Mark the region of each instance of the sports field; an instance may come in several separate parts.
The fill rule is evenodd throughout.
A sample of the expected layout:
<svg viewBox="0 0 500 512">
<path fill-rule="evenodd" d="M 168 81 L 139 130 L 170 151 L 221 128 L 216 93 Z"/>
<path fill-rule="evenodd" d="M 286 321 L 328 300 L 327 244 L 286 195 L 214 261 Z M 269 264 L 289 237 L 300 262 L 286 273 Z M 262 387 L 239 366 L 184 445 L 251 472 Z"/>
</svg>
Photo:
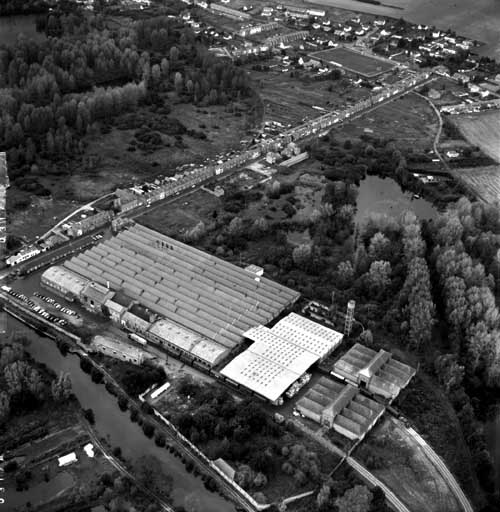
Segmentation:
<svg viewBox="0 0 500 512">
<path fill-rule="evenodd" d="M 466 140 L 472 144 L 479 147 L 484 153 L 500 164 L 500 110 L 493 110 L 481 113 L 450 116 L 455 123 Z"/>
<path fill-rule="evenodd" d="M 378 58 L 369 56 L 347 48 L 333 48 L 312 53 L 311 57 L 316 58 L 329 63 L 338 65 L 347 70 L 367 78 L 372 78 L 391 70 L 396 65 Z"/>
</svg>

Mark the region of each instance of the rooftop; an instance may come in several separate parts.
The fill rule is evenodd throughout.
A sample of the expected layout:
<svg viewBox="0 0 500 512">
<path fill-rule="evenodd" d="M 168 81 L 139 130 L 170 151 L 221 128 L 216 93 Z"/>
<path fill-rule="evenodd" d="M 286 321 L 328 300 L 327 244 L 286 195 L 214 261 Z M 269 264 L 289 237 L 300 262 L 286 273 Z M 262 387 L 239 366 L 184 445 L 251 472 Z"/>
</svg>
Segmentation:
<svg viewBox="0 0 500 512">
<path fill-rule="evenodd" d="M 293 313 L 282 320 L 271 329 L 262 325 L 252 328 L 245 332 L 245 336 L 254 342 L 249 348 L 231 361 L 221 372 L 226 377 L 248 388 L 271 401 L 275 401 L 317 361 L 337 347 L 342 335 Z M 317 334 L 317 327 L 320 327 L 321 336 Z M 310 326 L 311 332 L 306 329 Z"/>
<path fill-rule="evenodd" d="M 150 327 L 149 332 L 184 350 L 205 361 L 212 365 L 216 364 L 228 351 L 226 347 L 214 342 L 165 319 L 160 319 Z"/>
<path fill-rule="evenodd" d="M 376 351 L 357 342 L 352 348 L 337 361 L 334 365 L 332 373 L 353 382 L 357 384 L 362 380 L 366 383 L 368 388 L 373 392 L 389 398 L 394 398 L 409 382 L 415 374 L 415 370 L 411 367 L 393 359 L 391 353 L 383 350 Z"/>
<path fill-rule="evenodd" d="M 88 285 L 89 281 L 61 266 L 52 266 L 43 272 L 42 276 L 42 280 L 45 279 L 56 284 L 66 292 L 71 291 L 74 295 L 79 296 L 84 289 Z"/>
<path fill-rule="evenodd" d="M 109 282 L 112 289 L 120 290 L 156 313 L 175 323 L 231 349 L 238 345 L 243 339 L 243 333 L 253 326 L 268 323 L 299 298 L 299 293 L 264 277 L 256 281 L 254 275 L 244 269 L 208 254 L 140 225 L 136 225 L 76 256 L 64 263 L 65 268 L 103 285 Z"/>
</svg>

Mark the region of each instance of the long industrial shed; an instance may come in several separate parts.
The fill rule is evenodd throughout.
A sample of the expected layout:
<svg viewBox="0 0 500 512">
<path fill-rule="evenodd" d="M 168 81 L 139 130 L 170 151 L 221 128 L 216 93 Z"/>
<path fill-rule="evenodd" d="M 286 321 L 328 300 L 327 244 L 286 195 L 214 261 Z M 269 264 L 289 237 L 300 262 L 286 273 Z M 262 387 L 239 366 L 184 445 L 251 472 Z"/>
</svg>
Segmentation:
<svg viewBox="0 0 500 512">
<path fill-rule="evenodd" d="M 243 333 L 256 325 L 268 323 L 299 298 L 299 293 L 264 277 L 259 277 L 251 272 L 137 224 L 118 235 L 65 262 L 64 266 L 74 272 L 117 291 L 122 290 L 136 300 L 153 311 L 178 324 L 208 337 L 229 349 L 236 347 L 243 339 Z"/>
</svg>

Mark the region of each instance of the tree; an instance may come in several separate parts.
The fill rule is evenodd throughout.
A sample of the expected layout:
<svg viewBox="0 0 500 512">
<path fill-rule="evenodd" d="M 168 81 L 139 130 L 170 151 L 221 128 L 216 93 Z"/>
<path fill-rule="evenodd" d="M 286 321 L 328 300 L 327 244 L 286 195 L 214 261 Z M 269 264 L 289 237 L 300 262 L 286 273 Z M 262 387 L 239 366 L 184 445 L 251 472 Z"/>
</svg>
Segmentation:
<svg viewBox="0 0 500 512">
<path fill-rule="evenodd" d="M 4 423 L 9 417 L 10 411 L 10 399 L 9 394 L 4 391 L 3 391 L 1 392 L 0 393 L 0 425 Z"/>
<path fill-rule="evenodd" d="M 228 229 L 228 233 L 232 236 L 233 236 L 237 237 L 242 235 L 243 231 L 244 228 L 242 219 L 239 217 L 234 217 L 229 224 Z"/>
<path fill-rule="evenodd" d="M 348 288 L 352 285 L 355 275 L 354 270 L 350 261 L 346 261 L 339 263 L 336 274 L 338 282 L 338 286 L 341 288 Z"/>
<path fill-rule="evenodd" d="M 390 259 L 391 254 L 392 250 L 390 241 L 382 232 L 376 232 L 370 240 L 368 254 L 372 260 L 386 260 Z"/>
<path fill-rule="evenodd" d="M 184 83 L 182 75 L 180 72 L 176 72 L 174 78 L 174 86 L 177 93 L 178 94 L 180 94 L 182 92 Z"/>
<path fill-rule="evenodd" d="M 456 356 L 452 354 L 443 354 L 445 355 L 438 356 L 435 361 L 435 370 L 439 381 L 445 388 L 447 393 L 454 389 L 458 388 L 462 383 L 465 374 L 465 370 L 464 366 L 459 365 L 456 359 Z"/>
<path fill-rule="evenodd" d="M 390 276 L 392 271 L 390 263 L 387 261 L 374 261 L 370 266 L 368 274 L 368 280 L 370 285 L 375 291 L 375 293 L 379 293 L 387 289 L 391 282 Z"/>
<path fill-rule="evenodd" d="M 172 492 L 173 484 L 173 478 L 166 472 L 164 467 L 160 461 L 155 457 L 150 455 L 139 457 L 134 464 L 134 472 L 140 484 L 163 498 L 168 498 Z"/>
<path fill-rule="evenodd" d="M 95 422 L 95 418 L 93 410 L 90 408 L 83 410 L 84 419 L 85 418 L 92 426 Z"/>
<path fill-rule="evenodd" d="M 355 485 L 354 487 L 346 491 L 343 496 L 336 499 L 335 502 L 339 512 L 369 512 L 372 499 L 372 494 L 365 485 Z"/>
<path fill-rule="evenodd" d="M 72 388 L 71 381 L 69 374 L 61 372 L 58 378 L 52 382 L 51 387 L 52 395 L 53 399 L 57 402 L 63 402 L 67 400 L 70 396 L 72 392 Z"/>
<path fill-rule="evenodd" d="M 312 255 L 312 248 L 311 244 L 301 244 L 294 248 L 292 252 L 292 258 L 294 263 L 298 268 L 303 267 L 309 263 L 311 259 Z"/>
<path fill-rule="evenodd" d="M 330 501 L 331 489 L 329 483 L 324 483 L 321 487 L 316 497 L 316 501 L 318 509 L 321 510 L 328 505 L 329 499 Z"/>
</svg>

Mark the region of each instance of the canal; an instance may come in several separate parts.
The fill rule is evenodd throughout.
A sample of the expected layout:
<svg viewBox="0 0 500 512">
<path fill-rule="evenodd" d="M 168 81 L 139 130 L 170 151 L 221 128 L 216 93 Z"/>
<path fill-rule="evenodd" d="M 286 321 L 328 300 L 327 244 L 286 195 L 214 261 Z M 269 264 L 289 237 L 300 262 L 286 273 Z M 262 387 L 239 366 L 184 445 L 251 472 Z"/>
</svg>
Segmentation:
<svg viewBox="0 0 500 512">
<path fill-rule="evenodd" d="M 112 447 L 120 446 L 123 455 L 127 460 L 132 461 L 144 455 L 153 455 L 160 461 L 166 474 L 171 475 L 174 489 L 172 495 L 174 507 L 184 505 L 186 498 L 190 500 L 195 499 L 203 504 L 203 512 L 235 512 L 235 505 L 218 494 L 209 492 L 205 487 L 201 479 L 188 472 L 179 458 L 174 457 L 168 450 L 157 447 L 153 440 L 146 438 L 138 424 L 130 421 L 128 412 L 122 412 L 119 408 L 115 397 L 109 394 L 103 385 L 94 384 L 89 375 L 83 372 L 80 368 L 78 355 L 69 354 L 63 357 L 52 340 L 41 336 L 14 318 L 8 317 L 9 333 L 26 333 L 32 343 L 26 348 L 35 360 L 45 364 L 56 373 L 65 372 L 70 374 L 74 393 L 83 408 L 92 408 L 95 415 L 95 429 L 100 436 L 106 438 Z M 36 502 L 37 496 L 30 496 L 26 501 Z"/>
</svg>

